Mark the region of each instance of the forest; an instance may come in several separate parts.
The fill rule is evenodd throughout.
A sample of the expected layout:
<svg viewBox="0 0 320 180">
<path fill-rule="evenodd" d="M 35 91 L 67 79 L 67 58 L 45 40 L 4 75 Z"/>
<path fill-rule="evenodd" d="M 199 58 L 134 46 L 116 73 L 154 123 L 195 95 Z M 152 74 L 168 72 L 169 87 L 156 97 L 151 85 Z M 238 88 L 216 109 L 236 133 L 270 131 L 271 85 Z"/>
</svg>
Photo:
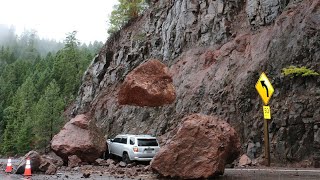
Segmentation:
<svg viewBox="0 0 320 180">
<path fill-rule="evenodd" d="M 75 100 L 81 81 L 84 72 L 93 58 L 99 51 L 103 44 L 102 42 L 95 41 L 89 44 L 81 44 L 76 37 L 77 33 L 76 30 L 67 34 L 64 42 L 57 42 L 53 40 L 40 39 L 35 30 L 26 30 L 19 36 L 16 35 L 14 27 L 7 27 L 0 24 L 0 145 L 0 155 L 21 155 L 33 149 L 44 152 L 50 151 L 50 142 L 52 138 L 61 128 L 67 120 L 63 115 L 66 110 Z M 110 15 L 108 34 L 111 35 L 122 29 L 129 21 L 141 15 L 150 5 L 152 1 L 146 0 L 135 0 L 131 1 L 123 0 L 119 0 L 119 4 L 116 5 Z"/>
<path fill-rule="evenodd" d="M 99 51 L 103 44 L 96 41 L 92 44 L 82 44 L 76 39 L 77 32 L 75 31 L 66 34 L 65 42 L 57 42 L 53 40 L 40 39 L 35 30 L 27 30 L 17 37 L 14 28 L 10 27 L 0 26 L 0 121 L 0 154 L 7 155 L 23 154 L 32 149 L 36 149 L 46 152 L 50 146 L 50 141 L 64 124 L 65 120 L 63 116 L 63 112 L 75 99 L 84 72 L 96 53 Z"/>
</svg>

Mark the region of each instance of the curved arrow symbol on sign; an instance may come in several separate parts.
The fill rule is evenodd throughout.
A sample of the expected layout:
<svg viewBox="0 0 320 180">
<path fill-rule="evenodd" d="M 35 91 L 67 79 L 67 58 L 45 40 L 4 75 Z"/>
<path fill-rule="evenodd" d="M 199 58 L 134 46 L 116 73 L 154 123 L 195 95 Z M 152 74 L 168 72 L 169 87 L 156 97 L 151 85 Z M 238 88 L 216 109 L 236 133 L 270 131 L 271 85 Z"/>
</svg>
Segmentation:
<svg viewBox="0 0 320 180">
<path fill-rule="evenodd" d="M 266 86 L 265 81 L 260 81 L 263 88 L 264 86 L 266 88 L 267 96 L 268 98 L 269 96 L 269 94 L 267 84 Z"/>
</svg>

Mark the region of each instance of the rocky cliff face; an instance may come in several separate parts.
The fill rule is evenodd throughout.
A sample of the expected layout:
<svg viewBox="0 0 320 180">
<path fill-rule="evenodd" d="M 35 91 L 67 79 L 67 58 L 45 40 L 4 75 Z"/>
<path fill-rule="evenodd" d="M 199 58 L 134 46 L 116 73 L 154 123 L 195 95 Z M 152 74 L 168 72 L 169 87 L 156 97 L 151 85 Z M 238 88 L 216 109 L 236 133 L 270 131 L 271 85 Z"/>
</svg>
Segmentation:
<svg viewBox="0 0 320 180">
<path fill-rule="evenodd" d="M 320 77 L 300 77 L 292 78 L 281 76 L 281 69 L 290 65 L 305 66 L 320 72 L 320 0 L 234 0 L 230 1 L 214 0 L 162 0 L 155 1 L 153 6 L 141 17 L 132 22 L 122 30 L 111 37 L 100 52 L 94 59 L 85 74 L 74 109 L 73 114 L 90 113 L 104 130 L 106 135 L 113 136 L 119 133 L 146 133 L 160 136 L 165 134 L 177 126 L 183 117 L 193 113 L 199 113 L 218 116 L 232 124 L 241 136 L 243 154 L 246 153 L 252 158 L 262 155 L 263 135 L 263 125 L 262 102 L 254 87 L 259 75 L 264 71 L 272 82 L 275 92 L 270 103 L 272 114 L 272 120 L 270 124 L 270 136 L 272 161 L 284 163 L 309 159 L 317 163 L 320 153 Z M 128 73 L 150 58 L 159 59 L 170 68 L 177 97 L 173 104 L 160 107 L 146 107 L 120 106 L 117 99 L 119 88 Z"/>
</svg>

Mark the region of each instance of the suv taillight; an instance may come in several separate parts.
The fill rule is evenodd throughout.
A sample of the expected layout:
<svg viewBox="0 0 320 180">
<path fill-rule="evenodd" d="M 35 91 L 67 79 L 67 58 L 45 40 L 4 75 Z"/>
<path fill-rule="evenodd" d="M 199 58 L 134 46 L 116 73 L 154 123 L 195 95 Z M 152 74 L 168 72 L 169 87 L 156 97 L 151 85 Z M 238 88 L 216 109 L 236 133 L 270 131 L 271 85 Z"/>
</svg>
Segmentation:
<svg viewBox="0 0 320 180">
<path fill-rule="evenodd" d="M 138 147 L 133 147 L 133 151 L 136 152 L 138 152 Z"/>
</svg>

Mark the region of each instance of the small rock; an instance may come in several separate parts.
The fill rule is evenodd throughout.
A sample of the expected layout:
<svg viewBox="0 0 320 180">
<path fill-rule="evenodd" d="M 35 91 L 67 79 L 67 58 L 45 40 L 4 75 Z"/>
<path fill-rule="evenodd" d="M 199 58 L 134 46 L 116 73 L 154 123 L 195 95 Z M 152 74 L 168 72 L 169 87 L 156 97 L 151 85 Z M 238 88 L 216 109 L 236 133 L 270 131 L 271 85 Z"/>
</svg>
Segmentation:
<svg viewBox="0 0 320 180">
<path fill-rule="evenodd" d="M 124 174 L 126 172 L 122 169 L 120 169 L 116 172 L 119 174 Z"/>
<path fill-rule="evenodd" d="M 125 162 L 121 161 L 119 164 L 120 167 L 126 167 L 127 164 Z"/>
<path fill-rule="evenodd" d="M 56 173 L 57 169 L 57 167 L 53 164 L 51 164 L 51 166 L 50 164 L 45 172 L 46 175 L 54 175 Z"/>
<path fill-rule="evenodd" d="M 130 176 L 137 176 L 137 172 L 136 169 L 130 169 L 128 173 L 129 173 Z"/>
<path fill-rule="evenodd" d="M 89 178 L 91 174 L 89 173 L 91 172 L 84 172 L 83 175 L 84 178 Z"/>
<path fill-rule="evenodd" d="M 128 163 L 127 168 L 131 168 L 135 165 L 132 164 L 129 164 Z"/>
<path fill-rule="evenodd" d="M 110 164 L 109 167 L 109 169 L 115 169 L 116 167 L 116 165 L 112 164 Z"/>
<path fill-rule="evenodd" d="M 239 163 L 239 167 L 245 167 L 251 165 L 252 162 L 250 158 L 245 154 L 243 154 L 240 158 Z"/>
<path fill-rule="evenodd" d="M 99 158 L 95 160 L 95 163 L 99 165 L 100 163 L 104 161 L 104 159 Z"/>
<path fill-rule="evenodd" d="M 227 164 L 226 163 L 225 168 L 234 168 L 234 164 L 232 163 L 231 164 Z"/>
<path fill-rule="evenodd" d="M 81 161 L 81 159 L 76 155 L 71 155 L 73 156 L 69 156 L 68 159 L 68 167 L 72 168 L 80 165 Z"/>
<path fill-rule="evenodd" d="M 101 166 L 108 166 L 109 165 L 107 161 L 103 159 L 98 158 L 100 159 L 95 160 L 95 164 Z"/>
<path fill-rule="evenodd" d="M 112 159 L 107 159 L 107 163 L 106 161 L 107 165 L 115 164 L 115 161 Z"/>
<path fill-rule="evenodd" d="M 151 169 L 150 165 L 146 166 L 142 169 L 146 172 L 151 170 Z"/>
</svg>

